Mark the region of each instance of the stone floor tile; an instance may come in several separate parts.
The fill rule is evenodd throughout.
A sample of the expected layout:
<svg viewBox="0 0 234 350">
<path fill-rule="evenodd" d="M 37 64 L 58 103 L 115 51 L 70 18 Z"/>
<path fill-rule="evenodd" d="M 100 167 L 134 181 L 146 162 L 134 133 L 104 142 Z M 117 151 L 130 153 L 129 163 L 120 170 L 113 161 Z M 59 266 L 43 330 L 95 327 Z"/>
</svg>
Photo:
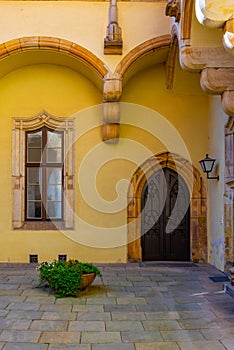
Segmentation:
<svg viewBox="0 0 234 350">
<path fill-rule="evenodd" d="M 43 312 L 41 318 L 43 320 L 64 320 L 69 321 L 76 320 L 77 316 L 77 313 L 75 312 Z"/>
<path fill-rule="evenodd" d="M 82 332 L 81 341 L 81 343 L 107 344 L 108 343 L 121 343 L 121 339 L 120 332 Z"/>
<path fill-rule="evenodd" d="M 135 343 L 135 349 L 138 350 L 179 350 L 179 348 L 176 342 L 156 342 L 154 343 Z"/>
<path fill-rule="evenodd" d="M 147 320 L 162 320 L 166 319 L 167 320 L 180 319 L 180 316 L 178 312 L 174 311 L 161 311 L 163 312 L 157 311 L 159 312 L 146 312 L 145 315 Z"/>
<path fill-rule="evenodd" d="M 128 321 L 125 320 L 121 321 L 109 321 L 105 322 L 106 326 L 106 330 L 109 331 L 142 331 L 144 330 L 142 325 L 141 322 L 137 321 Z"/>
<path fill-rule="evenodd" d="M 3 350 L 48 350 L 48 344 L 42 344 L 24 343 L 7 343 Z"/>
<path fill-rule="evenodd" d="M 154 305 L 153 303 L 153 305 L 147 304 L 140 304 L 135 306 L 137 311 L 148 312 L 166 311 L 169 311 L 169 309 L 167 305 L 161 304 Z"/>
<path fill-rule="evenodd" d="M 199 341 L 193 342 L 188 341 L 184 342 L 180 342 L 178 343 L 180 347 L 181 350 L 225 350 L 225 347 L 218 341 Z"/>
<path fill-rule="evenodd" d="M 110 312 L 78 312 L 77 319 L 78 320 L 82 320 L 99 321 L 104 321 L 111 320 L 111 316 Z"/>
<path fill-rule="evenodd" d="M 65 332 L 67 331 L 59 332 L 55 332 L 51 331 L 49 332 L 45 331 L 47 332 L 43 332 L 39 340 L 39 343 L 46 343 L 69 344 L 79 344 L 80 342 L 80 332 Z"/>
<path fill-rule="evenodd" d="M 102 304 L 100 305 L 111 304 L 116 304 L 116 298 L 111 298 L 105 297 L 107 298 L 102 298 L 92 297 L 94 298 L 87 299 L 87 305 L 97 305 Z"/>
<path fill-rule="evenodd" d="M 7 306 L 8 311 L 9 310 L 22 310 L 29 311 L 29 310 L 33 311 L 37 311 L 39 309 L 40 305 L 39 303 L 31 303 L 17 302 L 13 303 L 15 302 L 11 303 Z"/>
<path fill-rule="evenodd" d="M 146 320 L 146 317 L 144 313 L 142 312 L 111 312 L 112 320 L 127 321 L 133 320 L 131 321 L 138 320 Z"/>
<path fill-rule="evenodd" d="M 41 304 L 39 308 L 39 311 L 45 311 L 49 312 L 47 311 L 64 312 L 71 312 L 72 308 L 72 305 L 65 305 L 67 304 L 62 305 L 52 304 Z"/>
<path fill-rule="evenodd" d="M 69 322 L 68 331 L 105 331 L 105 323 L 102 321 L 71 321 Z"/>
<path fill-rule="evenodd" d="M 0 335 L 0 341 L 11 342 L 24 342 L 37 343 L 41 333 L 40 331 L 32 331 L 26 330 L 22 331 L 18 330 L 3 330 L 1 334 Z"/>
<path fill-rule="evenodd" d="M 163 341 L 163 339 L 159 331 L 125 331 L 121 332 L 122 341 L 125 343 L 129 343 L 137 342 L 135 343 L 142 342 L 154 342 Z"/>
<path fill-rule="evenodd" d="M 167 305 L 169 309 L 169 310 L 174 311 L 189 311 L 200 310 L 201 308 L 201 306 L 200 305 L 195 303 L 189 304 L 177 304 L 167 303 Z"/>
<path fill-rule="evenodd" d="M 219 326 L 215 321 L 208 318 L 202 318 L 198 319 L 188 319 L 180 320 L 179 322 L 182 328 L 185 329 L 204 329 L 209 328 L 207 329 L 214 328 L 219 328 Z"/>
<path fill-rule="evenodd" d="M 33 320 L 31 324 L 30 329 L 34 330 L 45 331 L 63 331 L 67 329 L 68 322 L 67 321 L 49 320 Z"/>
<path fill-rule="evenodd" d="M 0 321 L 0 329 L 24 330 L 28 329 L 31 323 L 31 320 L 27 320 L 23 319 L 19 320 L 11 319 L 3 319 L 1 320 Z"/>
<path fill-rule="evenodd" d="M 227 350 L 234 350 L 234 339 L 230 340 L 232 339 L 227 340 L 229 339 L 224 339 L 222 340 L 221 341 L 221 342 L 225 347 Z"/>
<path fill-rule="evenodd" d="M 216 317 L 211 311 L 207 310 L 202 310 L 196 311 L 196 310 L 194 311 L 179 311 L 178 314 L 184 319 L 201 319 L 205 317 L 209 317 L 208 318 L 213 320 L 217 318 Z"/>
<path fill-rule="evenodd" d="M 50 346 L 49 344 L 48 350 L 91 350 L 91 344 L 51 344 Z"/>
<path fill-rule="evenodd" d="M 105 312 L 104 311 L 103 305 L 73 305 L 72 310 L 72 312 L 99 312 L 97 313 L 101 312 Z"/>
<path fill-rule="evenodd" d="M 92 346 L 92 350 L 135 350 L 134 344 L 93 344 Z"/>
<path fill-rule="evenodd" d="M 164 340 L 169 341 L 194 341 L 205 340 L 204 336 L 198 331 L 196 330 L 174 330 L 176 331 L 170 330 L 166 331 L 162 330 L 161 333 L 163 337 Z"/>
<path fill-rule="evenodd" d="M 78 298 L 73 297 L 59 298 L 55 300 L 55 304 L 59 305 L 64 304 L 75 306 L 76 305 L 85 305 L 86 303 L 86 299 L 85 297 L 81 297 L 79 296 Z"/>
<path fill-rule="evenodd" d="M 142 321 L 143 326 L 145 330 L 176 330 L 181 329 L 181 327 L 177 321 L 173 320 L 148 320 L 146 321 Z"/>
<path fill-rule="evenodd" d="M 104 305 L 104 311 L 107 312 L 114 312 L 114 311 L 118 312 L 122 312 L 135 311 L 136 309 L 135 305 L 121 304 L 113 305 L 115 304 L 108 304 Z M 137 305 L 140 306 L 148 306 L 146 305 Z M 139 311 L 141 311 L 140 309 Z"/>
<path fill-rule="evenodd" d="M 146 304 L 146 299 L 142 297 L 118 297 L 117 300 L 117 304 L 122 304 L 120 305 L 128 304 L 126 305 L 132 304 L 136 305 L 141 304 Z"/>
<path fill-rule="evenodd" d="M 12 310 L 11 312 L 10 310 L 5 318 L 6 320 L 11 319 L 20 319 L 31 320 L 40 319 L 42 315 L 42 312 L 36 311 L 30 311 L 16 310 Z"/>
<path fill-rule="evenodd" d="M 222 340 L 224 339 L 233 340 L 233 336 L 234 332 L 233 331 L 233 327 L 231 328 L 226 328 L 224 329 L 220 328 L 208 329 L 200 330 L 201 332 L 207 340 Z"/>
</svg>

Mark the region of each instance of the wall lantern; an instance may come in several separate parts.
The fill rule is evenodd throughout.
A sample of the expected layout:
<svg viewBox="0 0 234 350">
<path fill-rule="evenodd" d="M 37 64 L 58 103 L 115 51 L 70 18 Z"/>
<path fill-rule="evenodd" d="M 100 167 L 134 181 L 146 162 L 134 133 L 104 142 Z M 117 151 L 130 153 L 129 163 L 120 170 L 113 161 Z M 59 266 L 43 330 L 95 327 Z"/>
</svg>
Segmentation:
<svg viewBox="0 0 234 350">
<path fill-rule="evenodd" d="M 213 176 L 215 177 L 209 176 L 209 174 L 212 170 L 215 162 L 216 160 L 217 159 L 213 159 L 209 157 L 208 158 L 208 154 L 205 155 L 207 156 L 203 159 L 199 161 L 200 164 L 202 168 L 203 172 L 205 172 L 207 174 L 207 178 L 210 179 L 215 179 L 219 180 L 219 176 Z"/>
</svg>

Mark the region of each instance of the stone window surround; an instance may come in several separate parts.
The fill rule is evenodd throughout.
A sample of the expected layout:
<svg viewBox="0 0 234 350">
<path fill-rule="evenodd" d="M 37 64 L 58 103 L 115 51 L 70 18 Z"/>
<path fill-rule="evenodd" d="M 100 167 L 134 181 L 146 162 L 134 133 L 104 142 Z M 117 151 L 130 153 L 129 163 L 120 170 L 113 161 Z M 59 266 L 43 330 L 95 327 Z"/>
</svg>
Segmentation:
<svg viewBox="0 0 234 350">
<path fill-rule="evenodd" d="M 26 118 L 13 118 L 12 143 L 12 229 L 35 230 L 45 230 L 70 229 L 74 228 L 74 152 L 73 148 L 74 126 L 74 120 L 70 118 L 59 118 L 49 115 L 47 112 L 43 111 L 34 117 Z M 26 131 L 30 131 L 38 129 L 45 126 L 51 129 L 58 129 L 64 131 L 64 149 L 65 153 L 64 164 L 64 218 L 62 222 L 35 222 L 25 222 L 25 139 L 25 135 Z"/>
</svg>

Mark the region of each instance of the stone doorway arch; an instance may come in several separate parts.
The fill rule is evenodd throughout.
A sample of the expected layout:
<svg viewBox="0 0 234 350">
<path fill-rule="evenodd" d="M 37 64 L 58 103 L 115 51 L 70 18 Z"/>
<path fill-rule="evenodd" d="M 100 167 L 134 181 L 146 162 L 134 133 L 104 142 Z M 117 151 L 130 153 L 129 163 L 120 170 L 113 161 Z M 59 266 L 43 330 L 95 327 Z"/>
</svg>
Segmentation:
<svg viewBox="0 0 234 350">
<path fill-rule="evenodd" d="M 204 183 L 198 170 L 187 160 L 175 154 L 166 152 L 154 156 L 145 161 L 142 166 L 137 169 L 132 178 L 128 194 L 128 206 L 127 210 L 128 230 L 128 261 L 142 261 L 141 236 L 141 194 L 148 178 L 159 170 L 159 169 L 167 167 L 179 173 L 182 177 L 190 190 L 190 247 L 191 255 L 190 260 L 194 262 L 207 262 L 207 222 L 206 218 L 207 206 L 207 198 Z"/>
</svg>

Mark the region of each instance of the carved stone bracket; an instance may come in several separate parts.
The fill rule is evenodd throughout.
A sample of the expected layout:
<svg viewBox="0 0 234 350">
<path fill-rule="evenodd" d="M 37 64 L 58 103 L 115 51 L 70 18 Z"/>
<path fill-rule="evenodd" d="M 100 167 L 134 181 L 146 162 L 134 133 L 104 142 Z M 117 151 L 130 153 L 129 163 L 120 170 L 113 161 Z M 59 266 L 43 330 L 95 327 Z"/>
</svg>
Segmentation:
<svg viewBox="0 0 234 350">
<path fill-rule="evenodd" d="M 117 0 L 110 0 L 109 15 L 109 24 L 107 28 L 107 34 L 105 39 L 104 40 L 104 54 L 114 54 L 121 55 L 122 53 L 122 46 L 123 46 L 121 29 L 118 24 L 118 17 Z"/>
<path fill-rule="evenodd" d="M 234 116 L 234 68 L 221 68 L 219 69 L 207 68 L 202 70 L 201 75 L 201 80 L 200 80 L 202 88 L 206 91 L 211 94 L 222 94 L 222 105 L 224 110 L 227 115 Z"/>
<path fill-rule="evenodd" d="M 104 99 L 103 108 L 103 118 L 102 135 L 103 141 L 110 143 L 118 143 L 119 133 L 120 111 L 120 103 L 118 102 L 122 92 L 122 77 L 118 74 L 114 74 L 108 73 L 104 79 L 104 91 L 103 95 Z"/>
</svg>

